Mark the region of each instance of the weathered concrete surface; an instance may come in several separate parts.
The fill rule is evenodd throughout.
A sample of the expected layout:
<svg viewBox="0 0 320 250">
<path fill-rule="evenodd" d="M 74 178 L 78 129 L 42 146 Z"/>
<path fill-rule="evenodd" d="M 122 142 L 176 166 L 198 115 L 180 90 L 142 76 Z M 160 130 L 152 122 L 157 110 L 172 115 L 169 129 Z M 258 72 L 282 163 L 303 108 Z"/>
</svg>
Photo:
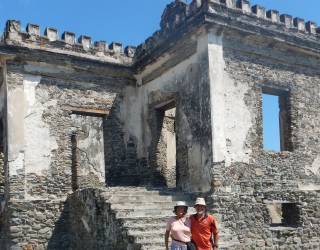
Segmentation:
<svg viewBox="0 0 320 250">
<path fill-rule="evenodd" d="M 66 249 L 68 245 L 61 245 L 61 241 L 68 242 L 68 236 L 65 231 L 64 210 L 68 209 L 64 202 L 68 193 L 72 192 L 72 153 L 71 136 L 76 129 L 81 129 L 79 136 L 79 150 L 83 150 L 79 160 L 78 179 L 80 188 L 89 187 L 102 187 L 106 185 L 105 145 L 115 146 L 124 143 L 120 133 L 118 142 L 110 143 L 111 137 L 105 138 L 105 130 L 116 135 L 115 131 L 109 128 L 107 120 L 112 116 L 119 116 L 113 109 L 116 100 L 121 99 L 121 89 L 126 85 L 131 83 L 131 79 L 127 77 L 127 72 L 121 79 L 115 68 L 114 74 L 97 73 L 102 64 L 90 63 L 85 67 L 81 66 L 85 63 L 81 60 L 75 61 L 71 60 L 57 65 L 55 60 L 45 63 L 40 62 L 36 61 L 13 61 L 7 65 L 6 83 L 7 89 L 7 100 L 6 107 L 8 130 L 8 163 L 4 165 L 8 175 L 6 184 L 10 191 L 10 201 L 6 203 L 1 215 L 1 249 L 21 248 L 28 245 L 37 245 L 39 249 Z M 109 159 L 118 157 L 117 153 L 108 155 Z M 74 119 L 80 112 L 84 119 Z M 37 55 L 44 61 L 45 57 L 41 53 Z M 26 57 L 31 60 L 32 56 L 28 57 L 22 54 L 20 59 Z M 111 168 L 117 168 L 115 163 Z"/>
<path fill-rule="evenodd" d="M 100 183 L 103 186 L 106 181 L 105 176 L 104 144 L 103 123 L 103 117 L 95 116 L 89 116 L 73 114 L 72 113 L 71 117 L 74 128 L 77 138 L 77 146 L 78 162 L 77 177 L 81 188 L 92 185 L 94 182 L 98 187 Z"/>
<path fill-rule="evenodd" d="M 153 162 L 157 149 L 157 145 L 159 133 L 156 111 L 161 106 L 174 101 L 176 106 L 176 127 L 177 139 L 176 143 L 177 177 L 177 186 L 186 190 L 199 191 L 206 191 L 210 190 L 210 171 L 211 153 L 209 149 L 211 142 L 210 136 L 206 136 L 206 132 L 210 134 L 210 114 L 205 104 L 208 99 L 208 74 L 206 74 L 208 67 L 208 60 L 207 53 L 208 49 L 207 40 L 207 36 L 204 34 L 197 39 L 189 38 L 182 43 L 195 53 L 188 58 L 184 60 L 184 55 L 178 52 L 171 55 L 167 54 L 162 57 L 155 63 L 149 66 L 136 77 L 139 79 L 154 79 L 143 85 L 138 90 L 128 87 L 126 95 L 132 96 L 134 92 L 138 92 L 137 96 L 142 97 L 135 101 L 141 104 L 129 107 L 129 113 L 138 113 L 137 109 L 142 109 L 141 117 L 133 130 L 129 131 L 138 139 L 138 149 L 146 154 L 148 152 L 151 168 L 157 173 L 161 172 Z M 163 66 L 177 61 L 177 57 L 182 59 L 179 63 L 161 74 Z M 131 120 L 129 115 L 127 123 L 131 124 L 138 119 Z M 154 74 L 152 78 L 150 76 Z"/>
<path fill-rule="evenodd" d="M 46 95 L 46 91 L 37 90 L 36 94 L 36 89 L 41 80 L 40 76 L 32 76 L 26 75 L 23 80 L 24 102 L 23 111 L 24 109 L 24 119 L 22 124 L 24 132 L 24 141 L 23 145 L 24 159 L 25 175 L 34 174 L 41 176 L 50 169 L 51 157 L 51 152 L 57 149 L 58 147 L 55 137 L 51 136 L 50 133 L 49 126 L 43 122 L 42 117 L 44 110 L 48 109 L 48 107 L 56 105 L 57 100 L 45 101 Z M 13 106 L 17 105 L 16 101 Z M 10 143 L 12 146 L 14 143 Z"/>
<path fill-rule="evenodd" d="M 245 95 L 249 88 L 244 84 L 239 85 L 231 79 L 225 70 L 226 66 L 223 51 L 223 34 L 213 30 L 208 34 L 210 85 L 212 133 L 212 138 L 213 162 L 226 162 L 227 166 L 235 162 L 249 162 L 251 150 L 246 144 L 247 136 L 252 125 L 250 112 L 245 103 Z"/>
<path fill-rule="evenodd" d="M 254 39 L 231 32 L 226 32 L 222 35 L 223 49 L 223 57 L 225 64 L 225 73 L 238 90 L 237 92 L 230 91 L 226 96 L 233 95 L 232 100 L 237 101 L 229 114 L 229 119 L 224 121 L 226 125 L 239 115 L 239 108 L 244 107 L 241 111 L 241 117 L 234 128 L 235 133 L 228 135 L 232 142 L 235 138 L 239 142 L 244 141 L 243 146 L 239 148 L 242 153 L 250 153 L 244 158 L 240 155 L 231 162 L 226 161 L 212 168 L 216 179 L 214 183 L 213 202 L 216 212 L 222 216 L 221 221 L 236 234 L 241 244 L 237 249 L 247 249 L 251 247 L 260 249 L 297 247 L 303 249 L 315 248 L 319 247 L 318 236 L 308 234 L 314 230 L 318 230 L 319 220 L 314 217 L 317 211 L 319 176 L 314 169 L 319 152 L 315 137 L 306 136 L 318 132 L 318 111 L 311 107 L 317 107 L 320 103 L 312 96 L 317 96 L 319 81 L 316 66 L 319 62 L 316 57 L 310 57 L 296 52 L 294 59 L 291 54 L 286 55 L 282 49 L 269 51 L 270 45 L 277 48 L 282 46 L 271 42 L 266 44 L 266 40 Z M 263 88 L 288 91 L 290 96 L 289 106 L 292 132 L 292 138 L 294 147 L 291 152 L 267 152 L 262 149 L 262 120 L 261 97 Z M 280 227 L 271 227 L 276 220 L 268 204 L 288 204 L 295 204 L 298 212 L 290 211 L 299 222 L 293 227 L 284 224 Z M 240 140 L 244 135 L 246 140 Z M 306 69 L 306 62 L 310 67 Z M 300 66 L 295 63 L 299 60 Z"/>
</svg>

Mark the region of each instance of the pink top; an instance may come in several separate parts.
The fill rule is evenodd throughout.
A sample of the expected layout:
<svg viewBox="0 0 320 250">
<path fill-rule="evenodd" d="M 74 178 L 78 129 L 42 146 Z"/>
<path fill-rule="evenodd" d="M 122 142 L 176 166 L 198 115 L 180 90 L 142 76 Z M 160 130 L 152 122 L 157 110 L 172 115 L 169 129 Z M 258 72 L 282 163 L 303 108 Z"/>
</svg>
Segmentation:
<svg viewBox="0 0 320 250">
<path fill-rule="evenodd" d="M 171 217 L 167 222 L 166 230 L 169 231 L 170 231 L 171 238 L 174 239 L 184 242 L 188 242 L 191 241 L 191 222 L 189 218 L 190 217 L 184 217 L 180 219 L 176 219 L 176 217 Z M 176 242 L 179 243 L 181 242 Z"/>
</svg>

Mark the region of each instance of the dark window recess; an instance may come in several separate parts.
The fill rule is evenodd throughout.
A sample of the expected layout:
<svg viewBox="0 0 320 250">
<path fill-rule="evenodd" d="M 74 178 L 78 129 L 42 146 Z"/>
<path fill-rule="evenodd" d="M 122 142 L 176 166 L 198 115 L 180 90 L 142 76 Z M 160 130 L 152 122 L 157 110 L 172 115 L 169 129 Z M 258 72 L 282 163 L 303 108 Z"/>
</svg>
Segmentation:
<svg viewBox="0 0 320 250">
<path fill-rule="evenodd" d="M 267 205 L 267 206 L 271 220 L 271 226 L 274 227 L 298 227 L 300 223 L 300 212 L 298 207 L 296 203 L 272 203 L 274 204 Z"/>
<path fill-rule="evenodd" d="M 297 204 L 293 203 L 285 203 L 283 204 L 282 205 L 282 212 L 283 222 L 282 220 L 283 225 L 292 227 L 296 227 L 299 225 L 300 217 L 300 213 Z"/>
<path fill-rule="evenodd" d="M 77 141 L 77 134 L 75 133 L 74 132 L 71 136 L 71 141 L 72 159 L 72 163 L 71 170 L 72 178 L 71 182 L 72 186 L 72 190 L 75 191 L 79 188 L 78 181 L 78 158 Z"/>
<path fill-rule="evenodd" d="M 263 88 L 262 93 L 263 125 L 263 141 L 264 149 L 278 151 L 293 151 L 292 141 L 291 118 L 291 109 L 289 91 L 278 90 L 267 88 Z"/>
</svg>

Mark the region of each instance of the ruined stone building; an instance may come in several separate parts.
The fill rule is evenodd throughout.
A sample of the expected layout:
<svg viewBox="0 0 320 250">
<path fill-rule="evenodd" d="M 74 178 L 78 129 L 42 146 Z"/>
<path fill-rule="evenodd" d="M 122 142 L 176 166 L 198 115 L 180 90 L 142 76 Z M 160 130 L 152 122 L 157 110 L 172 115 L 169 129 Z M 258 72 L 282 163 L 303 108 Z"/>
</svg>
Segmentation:
<svg viewBox="0 0 320 250">
<path fill-rule="evenodd" d="M 55 28 L 46 28 L 43 35 L 38 25 L 30 24 L 23 30 L 18 21 L 8 20 L 0 45 L 1 74 L 0 101 L 1 128 L 0 229 L 0 249 L 60 249 L 106 249 L 113 250 L 164 249 L 164 222 L 172 213 L 172 207 L 176 200 L 187 200 L 191 206 L 195 195 L 206 197 L 210 210 L 218 218 L 221 238 L 220 249 L 320 249 L 320 36 L 320 30 L 314 22 L 309 22 L 257 6 L 251 7 L 247 0 L 194 0 L 189 4 L 176 0 L 167 6 L 162 16 L 160 29 L 139 46 L 122 48 L 120 43 L 92 42 L 89 36 L 80 36 L 77 40 L 73 32 L 64 32 L 61 37 Z M 263 146 L 262 94 L 275 95 L 279 101 L 280 141 L 282 149 L 278 152 L 265 150 Z"/>
</svg>

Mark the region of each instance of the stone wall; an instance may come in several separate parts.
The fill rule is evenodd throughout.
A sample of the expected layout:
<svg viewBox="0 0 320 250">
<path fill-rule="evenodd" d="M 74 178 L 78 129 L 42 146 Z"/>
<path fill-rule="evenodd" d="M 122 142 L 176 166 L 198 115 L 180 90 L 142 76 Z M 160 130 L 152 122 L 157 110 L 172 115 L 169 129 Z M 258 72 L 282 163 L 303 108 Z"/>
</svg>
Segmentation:
<svg viewBox="0 0 320 250">
<path fill-rule="evenodd" d="M 224 124 L 225 147 L 227 148 L 223 155 L 225 161 L 213 165 L 213 194 L 210 199 L 214 208 L 213 211 L 221 216 L 221 223 L 235 234 L 240 243 L 235 249 L 246 249 L 250 248 L 263 249 L 289 249 L 293 248 L 306 249 L 316 249 L 320 247 L 319 236 L 319 209 L 317 205 L 319 201 L 320 177 L 317 164 L 319 152 L 318 138 L 319 130 L 319 101 L 316 97 L 319 92 L 319 60 L 311 56 L 307 57 L 297 52 L 293 56 L 286 54 L 280 49 L 269 50 L 271 43 L 275 47 L 282 47 L 266 40 L 262 44 L 260 40 L 248 40 L 237 33 L 237 39 L 232 32 L 224 34 L 223 43 L 223 57 L 225 64 L 224 84 L 229 88 L 225 89 L 224 108 L 228 107 L 232 101 L 234 109 L 225 109 Z M 288 107 L 290 118 L 292 147 L 286 151 L 276 152 L 263 150 L 262 99 L 262 94 L 265 89 L 278 93 L 282 91 L 288 92 L 289 98 Z M 286 224 L 285 217 L 278 225 L 272 222 L 274 216 L 270 211 L 270 206 L 286 207 L 286 203 L 292 205 L 289 211 L 281 210 L 283 218 L 287 213 L 296 221 L 292 224 Z M 237 155 L 233 154 L 236 144 L 242 141 Z M 238 121 L 236 112 L 241 113 L 242 119 Z M 247 152 L 247 157 L 243 158 L 241 154 Z M 231 130 L 232 126 L 236 133 Z"/>
<path fill-rule="evenodd" d="M 130 78 L 117 76 L 106 75 L 99 69 L 100 65 L 88 63 L 86 69 L 82 68 L 83 60 L 70 62 L 71 66 L 57 65 L 54 59 L 48 64 L 27 61 L 23 63 L 14 60 L 7 64 L 7 80 L 8 92 L 7 96 L 8 122 L 8 163 L 6 167 L 9 171 L 8 185 L 10 189 L 10 200 L 5 206 L 1 230 L 1 249 L 19 249 L 33 246 L 37 249 L 68 249 L 70 241 L 66 217 L 68 213 L 68 202 L 65 197 L 77 188 L 97 187 L 103 187 L 107 184 L 105 175 L 111 173 L 110 169 L 117 169 L 119 164 L 116 160 L 120 155 L 109 148 L 121 148 L 126 144 L 120 122 L 117 130 L 112 130 L 109 121 L 119 119 L 123 87 L 131 82 Z M 76 150 L 74 155 L 72 139 L 73 134 L 77 136 Z M 130 156 L 136 165 L 135 153 Z M 118 141 L 112 141 L 111 132 Z M 130 150 L 122 149 L 128 155 Z M 72 171 L 75 166 L 77 171 Z"/>
<path fill-rule="evenodd" d="M 0 197 L 3 197 L 4 195 L 5 177 L 4 168 L 4 154 L 2 153 L 0 153 Z"/>
<path fill-rule="evenodd" d="M 68 80 L 52 79 L 39 76 L 26 75 L 10 72 L 8 74 L 9 91 L 8 102 L 9 115 L 15 113 L 15 118 L 9 117 L 9 127 L 16 129 L 9 131 L 9 167 L 11 170 L 10 181 L 12 196 L 21 198 L 34 197 L 61 197 L 71 190 L 71 134 L 79 127 L 72 119 L 72 113 L 80 108 L 85 116 L 87 112 L 94 112 L 94 110 L 102 110 L 107 111 L 111 109 L 115 98 L 119 94 L 115 91 L 109 92 L 98 86 L 76 90 Z M 22 106 L 17 104 L 18 98 L 25 98 L 26 101 L 33 102 Z M 99 182 L 104 184 L 104 166 L 102 166 Z M 30 77 L 34 80 L 32 90 L 27 92 Z M 23 110 L 22 108 L 28 112 L 24 114 L 17 110 Z M 30 184 L 25 187 L 24 183 Z M 28 117 L 23 120 L 24 116 Z M 89 97 L 86 93 L 90 93 Z M 92 170 L 87 170 L 91 173 Z"/>
<path fill-rule="evenodd" d="M 67 221 L 68 207 L 65 202 L 56 200 L 51 201 L 40 200 L 36 201 L 10 201 L 8 205 L 7 217 L 9 226 L 6 232 L 6 237 L 2 246 L 1 244 L 2 249 L 36 249 L 34 250 L 50 249 L 54 250 L 61 249 L 68 249 L 70 243 L 70 237 L 68 233 Z"/>
<path fill-rule="evenodd" d="M 69 195 L 68 201 L 73 212 L 70 216 L 70 222 L 68 230 L 70 230 L 70 249 L 90 249 L 94 250 L 103 249 L 107 250 L 108 249 L 127 249 L 128 241 L 127 237 L 122 235 L 120 222 L 115 219 L 115 215 L 111 212 L 110 204 L 106 203 L 101 190 L 89 189 L 77 192 L 70 196 Z"/>
<path fill-rule="evenodd" d="M 4 169 L 6 180 L 4 185 L 0 175 L 0 192 L 9 191 L 6 202 L 1 202 L 0 249 L 34 248 L 39 249 L 120 249 L 129 244 L 122 236 L 110 208 L 103 200 L 98 189 L 106 185 L 147 185 L 174 186 L 174 178 L 179 189 L 207 194 L 208 202 L 218 216 L 222 229 L 228 229 L 238 244 L 234 249 L 287 249 L 298 247 L 302 249 L 319 248 L 320 216 L 319 205 L 320 176 L 319 115 L 319 67 L 319 30 L 314 22 L 308 22 L 256 6 L 251 8 L 249 1 L 193 0 L 191 5 L 176 0 L 166 8 L 162 17 L 161 30 L 156 32 L 135 50 L 129 46 L 124 52 L 120 44 L 99 42 L 92 46 L 90 37 L 83 36 L 76 42 L 74 33 L 66 32 L 60 40 L 55 29 L 46 29 L 46 34 L 41 36 L 39 26 L 29 24 L 26 32 L 21 31 L 20 22 L 9 21 L 3 38 L 0 42 L 1 62 L 6 60 L 5 84 L 1 86 L 0 109 L 4 127 L 3 141 L 6 163 Z M 281 105 L 287 107 L 281 117 L 284 130 L 281 153 L 262 149 L 262 96 L 264 92 L 286 95 Z M 176 109 L 174 136 L 172 123 L 163 114 L 173 103 Z M 170 152 L 166 138 L 166 133 L 176 137 L 176 146 Z M 175 162 L 172 155 L 176 155 L 176 170 L 167 168 L 170 161 Z M 122 240 L 124 246 L 113 245 Z M 90 188 L 82 193 L 77 189 Z"/>
<path fill-rule="evenodd" d="M 212 154 L 210 150 L 211 138 L 211 129 L 210 108 L 207 104 L 210 98 L 209 93 L 209 81 L 207 48 L 208 37 L 201 32 L 197 38 L 187 36 L 182 38 L 182 42 L 171 48 L 171 53 L 168 52 L 168 56 L 161 58 L 145 68 L 141 72 L 137 77 L 141 87 L 137 88 L 127 87 L 125 96 L 127 104 L 134 104 L 127 107 L 127 124 L 132 126 L 126 128 L 137 140 L 138 157 L 146 157 L 150 163 L 149 167 L 153 177 L 153 185 L 162 185 L 166 184 L 166 177 L 162 165 L 165 165 L 166 157 L 156 157 L 162 155 L 167 155 L 166 147 L 158 147 L 161 140 L 161 131 L 162 121 L 159 115 L 160 110 L 173 102 L 176 108 L 176 153 L 172 152 L 176 157 L 177 162 L 176 171 L 177 187 L 189 191 L 206 191 L 210 190 L 210 165 Z M 138 117 L 131 114 L 141 114 Z M 161 164 L 156 163 L 161 160 Z"/>
</svg>

